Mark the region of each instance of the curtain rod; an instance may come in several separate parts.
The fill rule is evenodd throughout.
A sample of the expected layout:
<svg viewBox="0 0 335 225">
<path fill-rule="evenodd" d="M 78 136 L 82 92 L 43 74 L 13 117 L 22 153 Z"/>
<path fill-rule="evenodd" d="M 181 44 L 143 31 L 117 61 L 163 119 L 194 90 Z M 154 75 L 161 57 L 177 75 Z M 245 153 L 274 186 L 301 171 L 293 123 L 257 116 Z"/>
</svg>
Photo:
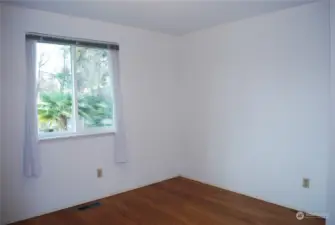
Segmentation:
<svg viewBox="0 0 335 225">
<path fill-rule="evenodd" d="M 77 39 L 62 37 L 53 36 L 34 33 L 27 33 L 26 35 L 26 39 L 35 40 L 42 42 L 49 43 L 55 43 L 62 44 L 75 45 L 88 47 L 99 48 L 111 49 L 115 50 L 119 50 L 119 45 L 117 44 L 95 41 L 90 41 L 81 39 Z"/>
</svg>

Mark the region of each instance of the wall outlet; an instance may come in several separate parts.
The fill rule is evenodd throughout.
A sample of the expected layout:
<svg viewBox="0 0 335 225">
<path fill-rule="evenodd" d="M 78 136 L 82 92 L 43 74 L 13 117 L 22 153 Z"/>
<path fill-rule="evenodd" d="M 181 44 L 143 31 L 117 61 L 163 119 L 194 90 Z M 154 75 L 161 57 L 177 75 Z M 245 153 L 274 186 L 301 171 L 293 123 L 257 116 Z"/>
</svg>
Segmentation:
<svg viewBox="0 0 335 225">
<path fill-rule="evenodd" d="M 97 171 L 97 177 L 100 178 L 103 176 L 103 172 L 102 168 L 98 168 Z"/>
<path fill-rule="evenodd" d="M 309 188 L 310 186 L 310 179 L 308 178 L 303 178 L 302 185 L 304 188 Z"/>
</svg>

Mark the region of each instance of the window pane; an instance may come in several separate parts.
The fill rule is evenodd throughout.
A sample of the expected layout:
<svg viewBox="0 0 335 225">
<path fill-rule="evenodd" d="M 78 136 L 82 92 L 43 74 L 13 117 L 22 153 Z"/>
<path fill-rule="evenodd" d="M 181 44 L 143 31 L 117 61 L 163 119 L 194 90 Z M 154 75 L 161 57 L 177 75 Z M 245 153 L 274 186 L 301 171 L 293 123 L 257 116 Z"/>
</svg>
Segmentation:
<svg viewBox="0 0 335 225">
<path fill-rule="evenodd" d="M 72 102 L 73 84 L 71 72 L 71 47 L 67 45 L 50 44 L 42 43 L 37 43 L 37 82 L 38 94 L 37 98 L 38 116 L 38 127 L 40 132 L 57 132 L 70 131 L 73 129 L 72 120 Z"/>
<path fill-rule="evenodd" d="M 103 49 L 99 49 L 82 47 L 76 47 L 76 61 L 75 70 L 77 82 L 78 111 L 79 115 L 79 121 L 77 121 L 77 130 L 101 127 L 109 127 L 113 126 L 113 115 L 112 92 L 112 84 L 108 67 L 108 63 L 107 50 Z"/>
</svg>

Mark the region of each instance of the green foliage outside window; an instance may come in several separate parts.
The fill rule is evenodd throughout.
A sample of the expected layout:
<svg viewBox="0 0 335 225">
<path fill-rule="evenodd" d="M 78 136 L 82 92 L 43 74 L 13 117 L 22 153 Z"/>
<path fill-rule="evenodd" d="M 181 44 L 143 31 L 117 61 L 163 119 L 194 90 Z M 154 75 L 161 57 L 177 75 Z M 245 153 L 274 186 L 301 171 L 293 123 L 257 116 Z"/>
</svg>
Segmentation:
<svg viewBox="0 0 335 225">
<path fill-rule="evenodd" d="M 113 117 L 112 88 L 108 66 L 107 51 L 102 49 L 95 49 L 83 47 L 75 47 L 75 53 L 71 54 L 71 46 L 39 43 L 38 54 L 38 101 L 37 108 L 38 114 L 39 130 L 42 132 L 69 131 L 73 125 L 70 121 L 76 120 L 83 123 L 84 128 L 109 127 L 113 125 Z M 75 75 L 77 84 L 76 89 L 76 99 L 73 99 L 73 83 L 74 77 L 72 73 Z M 74 104 L 73 100 L 77 102 L 78 110 L 78 115 L 75 115 L 73 110 Z M 74 63 L 70 58 L 75 57 Z"/>
<path fill-rule="evenodd" d="M 40 96 L 41 101 L 38 105 L 38 117 L 41 127 L 44 127 L 44 131 L 47 132 L 67 130 L 68 126 L 68 122 L 72 115 L 72 97 L 70 94 L 57 92 L 52 92 L 50 93 L 41 93 Z M 85 124 L 89 127 L 102 127 L 107 125 L 111 125 L 110 120 L 106 120 L 106 118 L 112 118 L 112 110 L 110 101 L 101 96 L 92 96 L 86 95 L 78 99 L 78 112 L 81 118 L 85 119 Z"/>
</svg>

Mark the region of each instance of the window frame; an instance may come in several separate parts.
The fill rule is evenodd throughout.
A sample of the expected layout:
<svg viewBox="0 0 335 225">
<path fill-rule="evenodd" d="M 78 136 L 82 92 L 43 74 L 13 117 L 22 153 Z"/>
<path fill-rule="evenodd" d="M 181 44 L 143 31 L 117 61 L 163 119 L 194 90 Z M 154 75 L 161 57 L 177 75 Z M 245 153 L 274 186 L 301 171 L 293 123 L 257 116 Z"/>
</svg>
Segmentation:
<svg viewBox="0 0 335 225">
<path fill-rule="evenodd" d="M 113 89 L 114 91 L 114 84 L 112 79 L 111 83 L 111 96 L 113 104 L 112 110 L 113 126 L 107 127 L 94 127 L 87 129 L 78 130 L 78 126 L 77 126 L 79 119 L 78 100 L 77 95 L 78 97 L 78 79 L 75 72 L 76 70 L 75 56 L 76 54 L 76 47 L 82 47 L 81 45 L 51 42 L 50 41 L 46 42 L 42 40 L 38 40 L 36 45 L 36 49 L 38 43 L 42 43 L 58 45 L 69 46 L 70 48 L 71 65 L 72 89 L 72 110 L 73 126 L 73 130 L 68 131 L 56 132 L 40 132 L 38 129 L 38 140 L 41 141 L 58 139 L 80 137 L 102 135 L 115 134 L 116 130 L 115 105 Z M 94 49 L 109 49 L 107 48 L 100 48 L 92 46 L 87 46 L 87 48 Z M 39 91 L 36 88 L 36 95 Z M 36 103 L 36 109 L 37 107 L 37 101 Z M 38 73 L 38 70 L 35 71 Z"/>
<path fill-rule="evenodd" d="M 92 128 L 88 131 L 76 132 L 71 131 L 57 132 L 39 132 L 39 141 L 51 140 L 58 139 L 68 138 L 81 137 L 89 136 L 104 135 L 112 134 L 114 135 L 116 133 L 115 128 L 105 128 L 101 127 L 103 128 Z"/>
</svg>

